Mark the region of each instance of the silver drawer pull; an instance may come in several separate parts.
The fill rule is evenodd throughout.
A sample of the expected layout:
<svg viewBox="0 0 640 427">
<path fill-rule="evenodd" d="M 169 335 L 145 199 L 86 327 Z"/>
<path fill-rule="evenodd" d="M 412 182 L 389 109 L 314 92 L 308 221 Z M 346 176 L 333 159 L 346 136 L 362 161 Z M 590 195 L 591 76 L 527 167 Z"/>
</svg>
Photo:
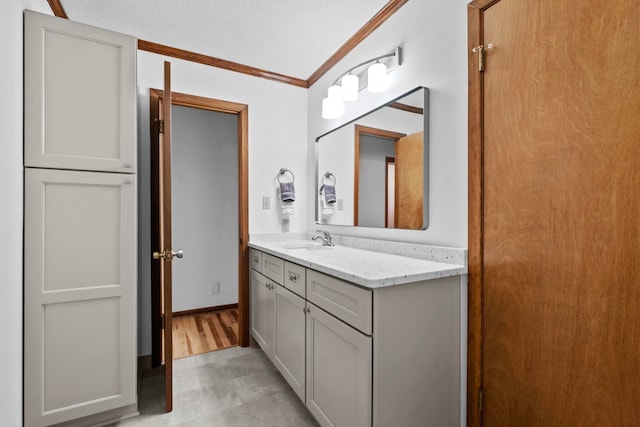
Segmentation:
<svg viewBox="0 0 640 427">
<path fill-rule="evenodd" d="M 291 281 L 295 282 L 297 281 L 298 275 L 292 272 L 290 272 L 289 279 Z"/>
</svg>

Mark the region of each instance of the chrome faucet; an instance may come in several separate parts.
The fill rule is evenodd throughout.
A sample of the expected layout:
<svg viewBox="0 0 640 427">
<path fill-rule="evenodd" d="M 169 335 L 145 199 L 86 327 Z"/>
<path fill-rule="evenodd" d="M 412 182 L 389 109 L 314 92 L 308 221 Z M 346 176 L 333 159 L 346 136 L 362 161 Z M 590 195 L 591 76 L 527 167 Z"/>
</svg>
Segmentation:
<svg viewBox="0 0 640 427">
<path fill-rule="evenodd" d="M 327 246 L 332 247 L 336 245 L 332 242 L 332 238 L 329 232 L 324 230 L 316 230 L 322 234 L 317 234 L 312 237 L 312 241 L 313 239 L 314 241 L 319 238 L 322 239 L 323 243 L 322 246 Z"/>
</svg>

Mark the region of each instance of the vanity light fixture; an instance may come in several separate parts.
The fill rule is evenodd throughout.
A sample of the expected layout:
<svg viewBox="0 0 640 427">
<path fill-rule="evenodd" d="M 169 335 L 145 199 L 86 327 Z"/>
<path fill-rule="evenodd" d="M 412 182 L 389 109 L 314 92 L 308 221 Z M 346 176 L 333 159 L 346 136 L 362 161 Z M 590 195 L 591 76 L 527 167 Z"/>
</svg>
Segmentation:
<svg viewBox="0 0 640 427">
<path fill-rule="evenodd" d="M 370 59 L 355 66 L 339 76 L 328 89 L 328 96 L 322 100 L 322 117 L 325 119 L 333 119 L 338 117 L 344 111 L 344 101 L 352 102 L 357 100 L 359 91 L 366 88 L 373 93 L 379 93 L 384 91 L 388 86 L 388 73 L 402 64 L 402 51 L 401 47 L 397 47 L 393 52 Z M 364 66 L 368 66 L 365 70 Z"/>
<path fill-rule="evenodd" d="M 377 62 L 369 66 L 367 73 L 368 77 L 368 90 L 373 93 L 379 93 L 384 91 L 388 87 L 387 69 L 386 65 L 379 62 Z"/>
<path fill-rule="evenodd" d="M 329 89 L 327 98 L 323 99 L 322 104 L 322 114 L 323 118 L 329 119 L 336 118 L 341 115 L 344 109 L 343 90 L 341 86 L 334 84 Z"/>
<path fill-rule="evenodd" d="M 357 75 L 353 74 L 348 74 L 343 76 L 341 80 L 342 93 L 344 101 L 351 102 L 356 101 L 358 97 L 359 89 L 359 79 Z"/>
</svg>

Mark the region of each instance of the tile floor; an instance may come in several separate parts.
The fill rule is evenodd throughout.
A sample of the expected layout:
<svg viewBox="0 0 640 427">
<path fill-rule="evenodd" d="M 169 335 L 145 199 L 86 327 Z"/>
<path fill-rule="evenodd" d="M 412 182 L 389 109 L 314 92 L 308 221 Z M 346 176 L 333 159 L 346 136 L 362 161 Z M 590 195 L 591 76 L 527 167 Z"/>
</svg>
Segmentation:
<svg viewBox="0 0 640 427">
<path fill-rule="evenodd" d="M 111 425 L 113 426 L 139 427 L 143 426 L 163 427 L 174 426 L 205 427 L 317 427 L 318 425 L 305 407 L 261 350 L 255 345 L 247 348 L 235 347 L 181 359 L 174 361 L 174 408 L 172 413 L 164 413 L 163 376 L 159 375 L 145 378 L 142 383 L 142 389 L 139 398 L 140 416 Z"/>
</svg>

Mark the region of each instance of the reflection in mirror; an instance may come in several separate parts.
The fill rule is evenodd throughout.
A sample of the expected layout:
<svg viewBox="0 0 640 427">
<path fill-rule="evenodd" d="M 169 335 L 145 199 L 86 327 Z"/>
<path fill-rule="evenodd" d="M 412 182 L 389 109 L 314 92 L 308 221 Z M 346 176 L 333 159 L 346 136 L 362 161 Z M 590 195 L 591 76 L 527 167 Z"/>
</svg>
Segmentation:
<svg viewBox="0 0 640 427">
<path fill-rule="evenodd" d="M 386 228 L 427 229 L 428 222 L 428 88 L 419 87 L 395 99 L 356 119 L 322 135 L 316 139 L 316 186 L 317 190 L 316 222 L 324 224 Z M 326 174 L 331 174 L 336 182 L 335 186 L 326 188 Z"/>
</svg>

